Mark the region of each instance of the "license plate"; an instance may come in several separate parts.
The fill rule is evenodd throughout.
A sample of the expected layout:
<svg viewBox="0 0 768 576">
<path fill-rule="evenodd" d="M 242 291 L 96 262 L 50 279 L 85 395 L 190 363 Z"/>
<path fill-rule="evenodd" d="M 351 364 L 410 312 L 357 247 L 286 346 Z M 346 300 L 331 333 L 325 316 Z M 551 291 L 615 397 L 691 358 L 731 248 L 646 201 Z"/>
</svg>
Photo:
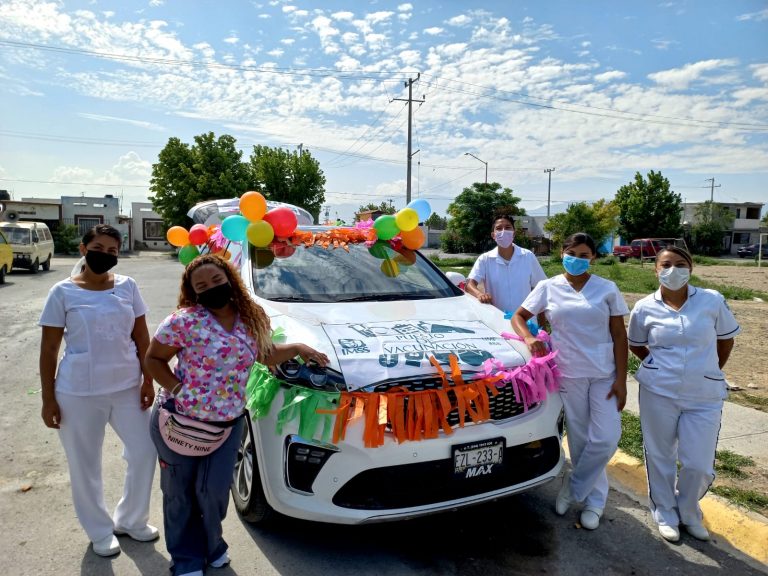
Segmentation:
<svg viewBox="0 0 768 576">
<path fill-rule="evenodd" d="M 452 451 L 454 466 L 454 474 L 466 477 L 483 476 L 491 473 L 502 464 L 505 442 L 503 438 L 496 438 L 483 441 L 452 446 Z"/>
</svg>

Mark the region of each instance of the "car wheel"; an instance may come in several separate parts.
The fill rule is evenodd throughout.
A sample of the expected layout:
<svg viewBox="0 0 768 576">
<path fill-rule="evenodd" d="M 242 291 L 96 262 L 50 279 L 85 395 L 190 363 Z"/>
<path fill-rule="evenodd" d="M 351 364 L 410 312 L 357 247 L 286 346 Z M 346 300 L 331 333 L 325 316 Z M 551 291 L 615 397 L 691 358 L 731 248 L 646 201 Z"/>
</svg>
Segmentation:
<svg viewBox="0 0 768 576">
<path fill-rule="evenodd" d="M 49 271 L 50 269 L 51 260 L 52 256 L 50 254 L 48 258 L 42 265 L 42 269 L 45 271 Z"/>
<path fill-rule="evenodd" d="M 5 280 L 6 268 L 4 264 L 1 268 L 0 266 L 0 284 L 4 284 L 5 282 Z"/>
<path fill-rule="evenodd" d="M 260 478 L 253 436 L 251 421 L 246 412 L 246 423 L 244 427 L 231 487 L 231 491 L 236 510 L 245 521 L 251 523 L 265 523 L 275 514 L 271 506 L 267 503 Z"/>
<path fill-rule="evenodd" d="M 627 257 L 625 256 L 620 256 L 619 259 L 621 263 L 625 263 L 627 261 Z"/>
<path fill-rule="evenodd" d="M 32 274 L 36 274 L 39 270 L 40 265 L 39 260 L 40 259 L 36 259 L 34 263 L 31 267 L 30 270 Z"/>
<path fill-rule="evenodd" d="M 739 254 L 737 255 L 741 258 L 745 258 L 746 255 L 744 254 Z"/>
</svg>

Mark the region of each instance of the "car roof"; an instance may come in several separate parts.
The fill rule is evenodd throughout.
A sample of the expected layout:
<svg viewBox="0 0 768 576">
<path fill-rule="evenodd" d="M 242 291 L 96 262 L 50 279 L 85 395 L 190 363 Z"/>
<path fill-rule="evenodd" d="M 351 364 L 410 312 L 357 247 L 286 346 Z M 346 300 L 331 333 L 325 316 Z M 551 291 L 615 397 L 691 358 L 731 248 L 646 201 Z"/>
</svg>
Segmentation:
<svg viewBox="0 0 768 576">
<path fill-rule="evenodd" d="M 0 226 L 7 227 L 15 227 L 28 229 L 40 227 L 48 227 L 45 223 L 40 222 L 22 221 L 13 222 L 9 222 L 1 221 Z"/>
</svg>

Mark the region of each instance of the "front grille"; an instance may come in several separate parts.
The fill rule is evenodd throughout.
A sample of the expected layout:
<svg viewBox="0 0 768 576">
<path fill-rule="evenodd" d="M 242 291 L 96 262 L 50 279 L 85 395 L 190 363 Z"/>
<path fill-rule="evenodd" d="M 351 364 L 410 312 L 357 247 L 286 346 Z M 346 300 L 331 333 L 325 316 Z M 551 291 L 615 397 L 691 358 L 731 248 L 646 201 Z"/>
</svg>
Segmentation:
<svg viewBox="0 0 768 576">
<path fill-rule="evenodd" d="M 504 420 L 522 414 L 525 410 L 523 404 L 516 401 L 512 385 L 507 384 L 496 389 L 500 392 L 495 397 L 489 392 L 489 404 L 490 420 Z M 374 392 L 384 393 L 395 387 L 401 387 L 413 392 L 426 390 L 441 389 L 443 384 L 440 376 L 404 381 L 391 381 L 379 384 L 374 387 L 365 389 Z M 448 416 L 448 421 L 451 428 L 459 425 L 459 419 L 455 395 L 451 390 L 448 394 L 453 407 Z M 529 404 L 529 410 L 536 407 L 539 403 Z M 465 414 L 465 422 L 470 420 Z M 407 397 L 405 403 L 407 410 Z"/>
<path fill-rule="evenodd" d="M 454 464 L 451 458 L 421 463 L 371 469 L 360 473 L 347 482 L 333 497 L 333 504 L 344 508 L 364 510 L 384 510 L 417 507 L 479 495 L 520 484 L 543 475 L 557 466 L 560 456 L 560 441 L 558 437 L 550 437 L 530 444 L 509 447 L 504 450 L 503 464 L 491 474 L 469 477 L 454 474 Z"/>
</svg>

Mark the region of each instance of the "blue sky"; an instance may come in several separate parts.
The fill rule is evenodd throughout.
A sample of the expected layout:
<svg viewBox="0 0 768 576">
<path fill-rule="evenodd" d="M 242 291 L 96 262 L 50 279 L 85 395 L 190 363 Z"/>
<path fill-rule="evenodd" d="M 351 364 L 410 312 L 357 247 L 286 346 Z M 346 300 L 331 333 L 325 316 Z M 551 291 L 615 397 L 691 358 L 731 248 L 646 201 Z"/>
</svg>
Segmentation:
<svg viewBox="0 0 768 576">
<path fill-rule="evenodd" d="M 405 80 L 418 77 L 413 96 L 426 102 L 414 104 L 412 196 L 427 198 L 440 215 L 463 188 L 483 179 L 486 161 L 489 179 L 513 189 L 528 210 L 538 212 L 547 200 L 547 168 L 552 168 L 552 210 L 568 202 L 609 198 L 638 171 L 660 170 L 687 202 L 710 199 L 709 178 L 715 178 L 714 200 L 768 202 L 768 4 L 764 1 L 695 1 L 626 2 L 604 1 L 365 2 L 135 0 L 83 1 L 3 0 L 0 4 L 0 92 L 3 106 L 0 128 L 0 185 L 15 197 L 122 194 L 126 213 L 131 202 L 146 199 L 152 164 L 170 136 L 189 142 L 200 133 L 233 134 L 247 159 L 254 144 L 309 149 L 327 176 L 326 197 L 330 215 L 348 219 L 360 203 L 390 201 L 397 207 L 405 205 L 407 114 Z"/>
</svg>

